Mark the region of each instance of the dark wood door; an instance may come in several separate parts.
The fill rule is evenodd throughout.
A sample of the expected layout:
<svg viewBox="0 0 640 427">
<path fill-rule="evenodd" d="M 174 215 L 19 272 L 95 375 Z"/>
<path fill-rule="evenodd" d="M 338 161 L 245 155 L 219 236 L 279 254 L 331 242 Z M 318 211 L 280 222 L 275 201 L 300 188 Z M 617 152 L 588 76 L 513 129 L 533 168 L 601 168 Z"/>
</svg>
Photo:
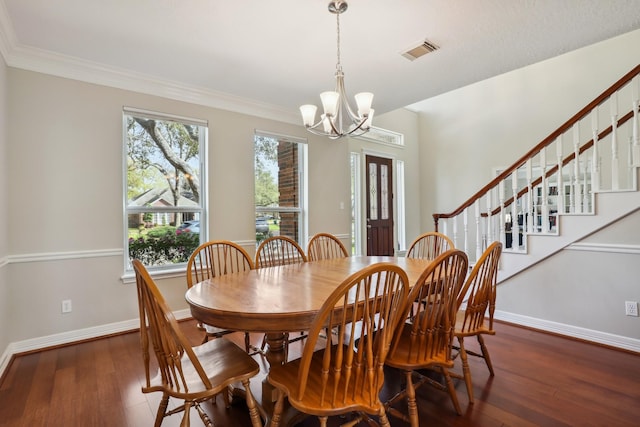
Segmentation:
<svg viewBox="0 0 640 427">
<path fill-rule="evenodd" d="M 378 255 L 394 255 L 393 223 L 392 160 L 385 158 L 366 155 L 366 194 L 367 255 L 373 256 Z"/>
</svg>

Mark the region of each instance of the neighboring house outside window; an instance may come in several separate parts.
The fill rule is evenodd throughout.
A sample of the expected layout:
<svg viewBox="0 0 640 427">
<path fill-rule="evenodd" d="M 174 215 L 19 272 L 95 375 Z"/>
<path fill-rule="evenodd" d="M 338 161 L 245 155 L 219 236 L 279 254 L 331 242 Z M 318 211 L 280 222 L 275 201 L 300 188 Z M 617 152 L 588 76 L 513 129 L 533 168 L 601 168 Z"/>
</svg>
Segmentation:
<svg viewBox="0 0 640 427">
<path fill-rule="evenodd" d="M 303 141 L 266 133 L 256 133 L 255 138 L 255 195 L 256 217 L 256 245 L 268 237 L 275 235 L 283 235 L 291 238 L 304 247 L 305 243 L 303 240 L 306 235 L 306 178 L 307 145 Z"/>
<path fill-rule="evenodd" d="M 125 164 L 125 271 L 131 271 L 131 259 L 137 258 L 150 269 L 167 269 L 186 262 L 193 251 L 206 237 L 206 160 L 207 123 L 203 121 L 125 108 L 123 116 Z"/>
</svg>

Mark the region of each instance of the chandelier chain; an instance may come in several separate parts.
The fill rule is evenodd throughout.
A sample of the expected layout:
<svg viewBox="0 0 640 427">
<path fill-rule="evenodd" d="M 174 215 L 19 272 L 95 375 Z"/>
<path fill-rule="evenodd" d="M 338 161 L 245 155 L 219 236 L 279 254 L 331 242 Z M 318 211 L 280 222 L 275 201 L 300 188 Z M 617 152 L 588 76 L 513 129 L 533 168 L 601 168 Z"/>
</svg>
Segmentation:
<svg viewBox="0 0 640 427">
<path fill-rule="evenodd" d="M 340 58 L 341 54 L 340 47 L 340 13 L 336 13 L 337 27 L 337 60 L 336 69 L 341 72 L 341 62 Z"/>
</svg>

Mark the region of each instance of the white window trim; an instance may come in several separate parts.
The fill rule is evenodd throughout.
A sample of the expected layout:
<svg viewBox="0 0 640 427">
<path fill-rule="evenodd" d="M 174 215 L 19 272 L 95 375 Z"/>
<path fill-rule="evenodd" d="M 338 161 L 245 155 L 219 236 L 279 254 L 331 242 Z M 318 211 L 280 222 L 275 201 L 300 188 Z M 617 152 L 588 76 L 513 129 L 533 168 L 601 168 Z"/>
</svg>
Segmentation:
<svg viewBox="0 0 640 427">
<path fill-rule="evenodd" d="M 271 138 L 281 141 L 299 144 L 299 152 L 298 150 L 299 160 L 298 177 L 300 190 L 298 207 L 281 207 L 277 208 L 267 207 L 257 207 L 254 200 L 254 209 L 257 213 L 261 211 L 268 212 L 276 211 L 283 212 L 299 212 L 299 227 L 297 239 L 301 247 L 306 247 L 308 238 L 308 148 L 308 141 L 307 139 L 256 129 L 254 131 L 254 145 L 255 143 L 255 136 L 259 136 Z"/>
<path fill-rule="evenodd" d="M 166 121 L 172 121 L 200 126 L 203 131 L 199 138 L 200 151 L 199 156 L 200 178 L 200 187 L 202 202 L 200 214 L 200 242 L 208 241 L 208 214 L 209 210 L 208 191 L 208 121 L 206 120 L 164 113 L 124 106 L 122 113 L 122 150 L 123 166 L 122 174 L 123 180 L 123 240 L 124 244 L 123 259 L 123 273 L 121 280 L 125 283 L 135 282 L 135 276 L 129 261 L 128 238 L 128 214 L 141 210 L 137 208 L 127 208 L 127 195 L 128 191 L 127 172 L 127 150 L 125 142 L 127 138 L 126 117 L 136 115 Z M 174 277 L 185 271 L 187 263 L 174 265 L 156 266 L 149 268 L 151 275 L 159 277 Z M 192 212 L 193 208 L 167 207 L 162 210 L 168 212 Z M 149 209 L 142 209 L 143 213 Z"/>
</svg>

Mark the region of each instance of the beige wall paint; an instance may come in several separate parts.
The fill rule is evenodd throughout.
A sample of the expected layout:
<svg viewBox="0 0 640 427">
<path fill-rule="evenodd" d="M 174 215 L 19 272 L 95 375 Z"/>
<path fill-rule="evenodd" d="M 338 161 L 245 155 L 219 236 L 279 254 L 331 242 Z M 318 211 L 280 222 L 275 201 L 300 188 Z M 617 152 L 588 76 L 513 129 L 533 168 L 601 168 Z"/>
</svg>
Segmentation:
<svg viewBox="0 0 640 427">
<path fill-rule="evenodd" d="M 10 305 L 7 274 L 8 270 L 7 257 L 9 252 L 8 245 L 8 228 L 9 224 L 8 217 L 8 182 L 9 174 L 7 164 L 7 148 L 8 144 L 7 133 L 7 72 L 7 68 L 4 61 L 0 56 L 0 354 L 6 348 L 9 342 L 8 310 Z"/>
<path fill-rule="evenodd" d="M 122 107 L 126 106 L 207 120 L 209 124 L 209 173 L 208 188 L 210 211 L 209 224 L 210 238 L 248 242 L 255 238 L 254 222 L 253 135 L 258 130 L 307 139 L 309 159 L 309 230 L 311 234 L 322 231 L 345 235 L 350 235 L 350 191 L 349 144 L 345 141 L 333 141 L 307 133 L 303 127 L 187 103 L 16 69 L 8 69 L 9 89 L 8 169 L 6 173 L 10 180 L 8 199 L 7 223 L 27 224 L 27 227 L 12 227 L 8 232 L 8 252 L 16 261 L 6 266 L 11 303 L 7 310 L 11 325 L 5 341 L 14 342 L 129 320 L 137 318 L 135 284 L 122 284 L 123 262 L 121 255 L 37 261 L 29 257 L 70 253 L 123 250 L 122 185 Z M 158 283 L 173 310 L 187 309 L 184 299 L 185 283 L 181 277 L 159 280 Z M 62 299 L 73 299 L 73 312 L 63 315 L 59 312 Z M 407 211 L 418 211 L 418 201 L 413 199 Z M 417 148 L 405 150 L 417 162 Z M 339 209 L 342 201 L 346 209 Z"/>
</svg>

